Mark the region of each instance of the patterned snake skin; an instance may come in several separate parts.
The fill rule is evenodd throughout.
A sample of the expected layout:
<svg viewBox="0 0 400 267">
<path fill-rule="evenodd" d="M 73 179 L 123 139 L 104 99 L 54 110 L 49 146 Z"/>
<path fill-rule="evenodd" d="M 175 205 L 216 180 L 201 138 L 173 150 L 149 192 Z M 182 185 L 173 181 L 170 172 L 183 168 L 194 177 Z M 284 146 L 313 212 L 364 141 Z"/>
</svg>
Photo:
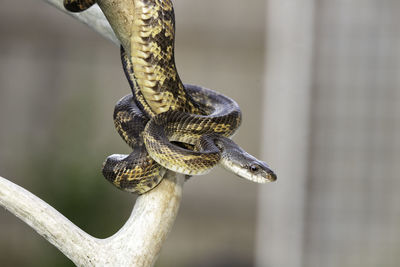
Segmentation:
<svg viewBox="0 0 400 267">
<path fill-rule="evenodd" d="M 103 165 L 103 175 L 118 188 L 127 191 L 142 194 L 154 188 L 162 179 L 167 169 L 189 175 L 205 174 L 218 163 L 240 176 L 255 182 L 263 183 L 276 180 L 276 176 L 268 166 L 247 153 L 228 138 L 237 130 L 241 122 L 241 114 L 239 106 L 231 99 L 212 90 L 192 85 L 183 85 L 178 75 L 174 60 L 174 44 L 175 26 L 173 6 L 170 0 L 132 0 L 134 5 L 134 17 L 130 44 L 132 50 L 127 54 L 121 46 L 121 57 L 125 73 L 133 93 L 124 97 L 116 105 L 114 113 L 114 123 L 119 134 L 134 151 L 129 155 L 114 154 L 108 157 Z M 94 4 L 96 0 L 64 0 L 64 5 L 70 12 L 80 12 Z"/>
</svg>

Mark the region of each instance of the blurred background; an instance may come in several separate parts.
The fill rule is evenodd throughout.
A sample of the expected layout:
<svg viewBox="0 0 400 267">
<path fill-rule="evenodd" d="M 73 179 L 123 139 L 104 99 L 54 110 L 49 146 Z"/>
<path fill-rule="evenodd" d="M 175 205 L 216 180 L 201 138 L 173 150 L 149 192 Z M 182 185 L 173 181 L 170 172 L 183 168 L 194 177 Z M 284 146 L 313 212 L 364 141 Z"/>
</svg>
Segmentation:
<svg viewBox="0 0 400 267">
<path fill-rule="evenodd" d="M 194 177 L 185 184 L 182 204 L 175 224 L 155 266 L 316 266 L 400 266 L 400 117 L 400 2 L 396 0 L 303 0 L 299 1 L 279 0 L 213 0 L 194 1 L 174 0 L 177 23 L 176 60 L 180 75 L 184 82 L 202 85 L 219 91 L 237 100 L 243 112 L 243 123 L 234 140 L 249 152 L 267 161 L 279 175 L 275 184 L 258 185 L 242 180 L 219 168 L 204 176 Z M 112 115 L 115 102 L 130 91 L 122 71 L 118 48 L 79 22 L 41 1 L 20 2 L 4 0 L 0 12 L 0 175 L 22 186 L 46 201 L 87 232 L 97 237 L 106 237 L 118 230 L 129 216 L 136 197 L 116 189 L 103 178 L 100 171 L 103 160 L 110 154 L 130 152 L 113 127 Z M 0 266 L 74 266 L 71 262 L 42 238 L 12 215 L 0 209 Z"/>
</svg>

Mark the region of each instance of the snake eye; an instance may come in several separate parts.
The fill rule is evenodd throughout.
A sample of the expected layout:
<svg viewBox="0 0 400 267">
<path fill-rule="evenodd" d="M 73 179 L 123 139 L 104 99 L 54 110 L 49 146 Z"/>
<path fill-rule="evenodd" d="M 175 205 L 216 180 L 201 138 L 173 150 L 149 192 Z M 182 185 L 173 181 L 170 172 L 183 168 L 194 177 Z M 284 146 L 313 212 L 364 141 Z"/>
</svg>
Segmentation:
<svg viewBox="0 0 400 267">
<path fill-rule="evenodd" d="M 251 164 L 249 168 L 250 170 L 250 171 L 254 173 L 259 171 L 260 167 L 258 165 L 254 164 L 252 166 Z"/>
</svg>

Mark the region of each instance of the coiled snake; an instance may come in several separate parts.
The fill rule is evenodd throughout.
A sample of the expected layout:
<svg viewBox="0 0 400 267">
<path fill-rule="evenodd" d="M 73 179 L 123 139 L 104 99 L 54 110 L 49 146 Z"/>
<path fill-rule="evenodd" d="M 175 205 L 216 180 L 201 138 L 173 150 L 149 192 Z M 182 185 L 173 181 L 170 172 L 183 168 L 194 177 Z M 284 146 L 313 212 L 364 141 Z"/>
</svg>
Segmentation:
<svg viewBox="0 0 400 267">
<path fill-rule="evenodd" d="M 104 163 L 102 171 L 104 176 L 117 187 L 123 190 L 142 194 L 154 188 L 162 179 L 167 169 L 189 175 L 205 174 L 218 164 L 240 176 L 255 182 L 263 183 L 276 180 L 276 176 L 267 164 L 250 155 L 228 138 L 237 130 L 241 122 L 241 111 L 236 102 L 225 96 L 209 89 L 193 85 L 183 85 L 177 73 L 174 58 L 174 46 L 175 24 L 173 7 L 170 0 L 133 0 L 134 16 L 130 44 L 131 50 L 129 54 L 121 47 L 121 55 L 124 71 L 131 87 L 132 94 L 125 96 L 116 104 L 114 112 L 114 124 L 119 134 L 134 151 L 129 155 L 114 154 L 108 157 Z M 80 12 L 94 4 L 97 0 L 64 0 L 64 5 L 69 11 Z"/>
</svg>

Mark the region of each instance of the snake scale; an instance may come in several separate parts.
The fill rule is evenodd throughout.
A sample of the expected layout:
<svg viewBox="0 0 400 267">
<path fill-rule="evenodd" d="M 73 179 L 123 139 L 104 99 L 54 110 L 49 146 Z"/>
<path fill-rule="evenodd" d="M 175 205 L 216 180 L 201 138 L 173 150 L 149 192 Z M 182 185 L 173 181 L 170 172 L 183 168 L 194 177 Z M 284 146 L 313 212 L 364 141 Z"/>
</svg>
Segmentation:
<svg viewBox="0 0 400 267">
<path fill-rule="evenodd" d="M 102 171 L 107 180 L 120 189 L 140 194 L 147 192 L 159 184 L 167 170 L 190 175 L 205 174 L 218 164 L 238 175 L 254 182 L 263 183 L 276 180 L 276 176 L 268 165 L 247 153 L 230 139 L 241 123 L 241 111 L 236 102 L 229 98 L 212 90 L 193 85 L 183 84 L 180 79 L 175 65 L 174 52 L 175 21 L 173 8 L 171 0 L 132 0 L 134 8 L 133 21 L 131 26 L 130 51 L 126 52 L 121 45 L 121 58 L 124 71 L 133 93 L 124 97 L 116 104 L 113 116 L 115 127 L 122 138 L 134 151 L 128 155 L 115 154 L 108 157 L 104 163 Z M 80 12 L 95 4 L 96 0 L 64 0 L 64 7 L 71 12 Z"/>
</svg>

